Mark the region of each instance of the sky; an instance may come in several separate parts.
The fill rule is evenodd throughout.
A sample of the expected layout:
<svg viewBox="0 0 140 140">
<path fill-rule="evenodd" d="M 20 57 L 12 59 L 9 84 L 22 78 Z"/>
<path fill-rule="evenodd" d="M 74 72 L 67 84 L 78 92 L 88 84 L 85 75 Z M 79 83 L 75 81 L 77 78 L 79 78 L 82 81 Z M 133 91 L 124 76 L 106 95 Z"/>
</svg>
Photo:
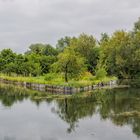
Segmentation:
<svg viewBox="0 0 140 140">
<path fill-rule="evenodd" d="M 77 36 L 82 33 L 90 34 L 99 39 L 101 33 L 107 32 L 109 34 L 113 33 L 116 30 L 122 29 L 130 31 L 133 27 L 133 23 L 138 20 L 138 17 L 140 17 L 140 0 L 0 0 L 0 50 L 6 48 L 10 48 L 17 52 L 25 52 L 30 45 L 34 43 L 49 43 L 55 46 L 59 38 L 66 36 Z"/>
</svg>

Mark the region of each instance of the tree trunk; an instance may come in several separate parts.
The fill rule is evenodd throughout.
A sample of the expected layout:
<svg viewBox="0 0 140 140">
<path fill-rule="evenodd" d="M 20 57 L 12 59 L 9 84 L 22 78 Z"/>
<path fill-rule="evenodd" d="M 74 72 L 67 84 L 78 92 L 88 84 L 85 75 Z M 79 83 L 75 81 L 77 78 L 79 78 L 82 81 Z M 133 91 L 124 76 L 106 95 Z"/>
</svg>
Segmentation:
<svg viewBox="0 0 140 140">
<path fill-rule="evenodd" d="M 68 114 L 68 104 L 67 97 L 64 101 L 65 103 L 65 113 Z"/>
<path fill-rule="evenodd" d="M 65 82 L 68 82 L 68 69 L 66 64 L 65 73 Z"/>
</svg>

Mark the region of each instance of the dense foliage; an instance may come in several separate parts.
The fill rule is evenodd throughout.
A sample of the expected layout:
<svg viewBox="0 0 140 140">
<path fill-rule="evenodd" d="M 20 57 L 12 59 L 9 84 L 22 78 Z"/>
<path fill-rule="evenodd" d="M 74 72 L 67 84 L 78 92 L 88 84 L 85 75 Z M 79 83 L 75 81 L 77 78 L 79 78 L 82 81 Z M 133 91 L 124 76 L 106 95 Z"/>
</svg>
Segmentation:
<svg viewBox="0 0 140 140">
<path fill-rule="evenodd" d="M 28 51 L 23 54 L 19 54 L 15 53 L 10 49 L 5 49 L 0 52 L 0 72 L 10 75 L 34 76 L 38 76 L 50 73 L 58 73 L 63 75 L 66 82 L 67 82 L 69 78 L 77 78 L 81 76 L 86 70 L 94 75 L 97 74 L 98 78 L 100 76 L 111 75 L 116 76 L 120 78 L 131 78 L 131 79 L 140 77 L 140 19 L 134 24 L 134 28 L 131 32 L 127 32 L 122 30 L 114 32 L 111 37 L 105 33 L 101 35 L 100 41 L 97 41 L 92 35 L 82 34 L 78 37 L 69 37 L 61 38 L 57 43 L 56 47 L 54 47 L 49 44 L 33 44 L 30 46 Z"/>
</svg>

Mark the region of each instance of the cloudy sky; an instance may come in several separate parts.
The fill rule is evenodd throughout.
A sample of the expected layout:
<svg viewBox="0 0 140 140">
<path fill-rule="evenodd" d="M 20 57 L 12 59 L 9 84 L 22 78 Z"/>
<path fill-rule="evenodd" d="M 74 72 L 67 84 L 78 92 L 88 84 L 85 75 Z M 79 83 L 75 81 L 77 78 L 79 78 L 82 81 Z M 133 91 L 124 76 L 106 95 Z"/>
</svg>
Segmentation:
<svg viewBox="0 0 140 140">
<path fill-rule="evenodd" d="M 17 52 L 24 52 L 28 47 L 32 43 L 42 42 L 43 43 L 49 43 L 55 45 L 58 39 L 65 36 L 76 36 L 84 32 L 89 34 L 93 34 L 97 38 L 99 39 L 100 33 L 104 32 L 111 33 L 115 30 L 120 29 L 130 30 L 133 26 L 133 24 L 140 16 L 140 0 L 0 0 L 0 50 L 4 48 L 10 48 Z"/>
</svg>

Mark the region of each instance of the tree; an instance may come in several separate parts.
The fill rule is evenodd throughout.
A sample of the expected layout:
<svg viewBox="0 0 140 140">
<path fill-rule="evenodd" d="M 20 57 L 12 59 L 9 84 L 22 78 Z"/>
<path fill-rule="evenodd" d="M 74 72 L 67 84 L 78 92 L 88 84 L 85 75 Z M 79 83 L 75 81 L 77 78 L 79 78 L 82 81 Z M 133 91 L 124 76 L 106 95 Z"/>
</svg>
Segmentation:
<svg viewBox="0 0 140 140">
<path fill-rule="evenodd" d="M 33 44 L 29 46 L 29 50 L 24 54 L 32 54 L 33 53 L 39 55 L 54 56 L 58 54 L 56 49 L 52 46 L 50 44 L 46 44 L 36 43 L 38 44 Z"/>
<path fill-rule="evenodd" d="M 133 73 L 134 67 L 133 56 L 135 53 L 135 48 L 133 43 L 134 37 L 133 38 L 129 32 L 121 31 L 116 31 L 113 35 L 109 40 L 109 41 L 101 45 L 102 49 L 101 47 L 100 59 L 99 64 L 102 64 L 98 67 L 102 67 L 105 66 L 109 75 L 115 75 L 119 77 L 120 78 L 132 78 L 134 73 L 134 71 Z"/>
<path fill-rule="evenodd" d="M 140 31 L 140 17 L 137 22 L 134 23 L 134 31 L 135 33 Z"/>
<path fill-rule="evenodd" d="M 50 56 L 56 56 L 58 53 L 56 49 L 49 44 L 46 44 L 42 50 L 41 54 L 43 55 Z"/>
<path fill-rule="evenodd" d="M 101 38 L 99 42 L 100 45 L 104 44 L 108 42 L 110 38 L 108 34 L 106 33 L 102 33 L 101 36 Z"/>
<path fill-rule="evenodd" d="M 35 44 L 31 44 L 29 47 L 29 50 L 24 54 L 29 54 L 33 53 L 38 54 L 42 54 L 42 50 L 46 47 L 46 45 L 39 43 Z"/>
<path fill-rule="evenodd" d="M 1 51 L 0 54 L 0 70 L 1 72 L 10 74 L 12 71 L 10 70 L 14 70 L 8 66 L 12 65 L 11 66 L 15 65 L 13 64 L 15 60 L 16 56 L 16 54 L 10 49 L 5 49 Z"/>
<path fill-rule="evenodd" d="M 136 33 L 135 34 L 132 39 L 133 53 L 131 55 L 131 60 L 132 61 L 128 62 L 132 64 L 131 70 L 132 76 L 132 78 L 139 78 L 140 76 L 140 31 Z"/>
<path fill-rule="evenodd" d="M 71 38 L 71 37 L 66 36 L 66 37 L 59 39 L 57 43 L 56 48 L 58 51 L 59 52 L 63 52 L 63 51 L 66 47 L 70 46 Z"/>
<path fill-rule="evenodd" d="M 51 68 L 51 65 L 57 61 L 57 57 L 53 56 L 48 56 L 42 55 L 44 56 L 40 56 L 39 61 L 40 61 L 41 73 L 41 74 L 45 74 L 50 72 Z"/>
<path fill-rule="evenodd" d="M 68 78 L 71 77 L 77 78 L 84 69 L 85 67 L 84 62 L 84 58 L 80 56 L 77 52 L 75 52 L 73 48 L 68 47 L 68 48 L 65 49 L 63 53 L 60 53 L 58 57 L 58 61 L 57 64 L 60 72 L 64 73 L 65 81 L 66 82 L 68 82 Z"/>
<path fill-rule="evenodd" d="M 84 34 L 82 34 L 77 38 L 73 38 L 71 41 L 70 46 L 74 47 L 75 51 L 79 53 L 81 56 L 85 58 L 87 67 L 89 68 L 87 69 L 91 72 L 93 72 L 93 69 L 94 71 L 97 64 L 97 62 L 99 58 L 99 47 L 97 47 L 96 40 L 92 35 L 87 35 L 83 33 Z"/>
</svg>

